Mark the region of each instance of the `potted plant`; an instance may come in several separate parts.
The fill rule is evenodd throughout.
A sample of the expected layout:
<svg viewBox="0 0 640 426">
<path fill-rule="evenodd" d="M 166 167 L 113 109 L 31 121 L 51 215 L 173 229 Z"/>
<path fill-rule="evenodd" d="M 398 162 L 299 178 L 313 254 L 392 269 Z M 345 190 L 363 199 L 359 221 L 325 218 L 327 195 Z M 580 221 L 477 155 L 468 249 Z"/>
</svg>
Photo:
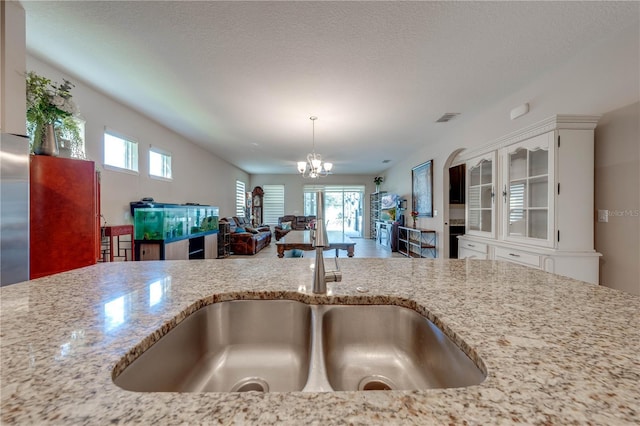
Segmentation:
<svg viewBox="0 0 640 426">
<path fill-rule="evenodd" d="M 84 159 L 84 152 L 83 141 L 80 134 L 80 128 L 77 120 L 78 110 L 70 92 L 74 85 L 65 78 L 64 83 L 59 84 L 30 70 L 26 75 L 27 119 L 27 132 L 30 137 L 31 151 L 37 154 L 57 155 L 58 151 L 57 140 L 61 138 L 70 143 L 71 156 Z"/>
<path fill-rule="evenodd" d="M 374 178 L 374 183 L 376 186 L 376 192 L 379 192 L 380 188 L 380 184 L 383 182 L 384 178 L 381 176 L 377 176 L 375 177 Z"/>
<path fill-rule="evenodd" d="M 412 218 L 413 222 L 413 228 L 416 228 L 416 224 L 417 216 L 419 215 L 418 211 L 411 211 L 410 214 Z"/>
</svg>

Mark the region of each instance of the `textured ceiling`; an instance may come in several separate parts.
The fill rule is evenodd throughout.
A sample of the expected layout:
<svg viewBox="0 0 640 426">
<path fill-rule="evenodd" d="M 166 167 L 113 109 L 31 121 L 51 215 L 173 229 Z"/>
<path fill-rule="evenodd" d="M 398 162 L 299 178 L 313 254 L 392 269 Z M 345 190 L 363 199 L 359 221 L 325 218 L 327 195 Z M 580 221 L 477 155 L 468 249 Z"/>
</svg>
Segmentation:
<svg viewBox="0 0 640 426">
<path fill-rule="evenodd" d="M 368 2 L 58 1 L 21 1 L 27 13 L 27 45 L 29 52 L 156 120 L 250 173 L 295 173 L 295 163 L 311 151 L 311 115 L 316 115 L 316 151 L 335 164 L 335 173 L 375 174 L 415 151 L 456 121 L 444 124 L 434 122 L 445 112 L 459 112 L 466 118 L 570 58 L 574 54 L 638 20 L 637 4 L 606 2 Z"/>
</svg>

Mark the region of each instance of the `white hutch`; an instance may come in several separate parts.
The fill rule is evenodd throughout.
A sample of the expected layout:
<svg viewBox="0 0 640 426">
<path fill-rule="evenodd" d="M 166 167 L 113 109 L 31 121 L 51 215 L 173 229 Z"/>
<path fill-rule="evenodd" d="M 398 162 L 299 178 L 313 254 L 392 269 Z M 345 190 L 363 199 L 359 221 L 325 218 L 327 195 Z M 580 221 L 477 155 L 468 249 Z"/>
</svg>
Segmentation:
<svg viewBox="0 0 640 426">
<path fill-rule="evenodd" d="M 481 148 L 461 152 L 454 163 L 466 165 L 466 234 L 459 237 L 459 258 L 468 258 L 506 260 L 596 284 L 599 280 L 599 254 L 594 249 L 594 132 L 599 116 L 557 115 L 501 138 Z"/>
</svg>

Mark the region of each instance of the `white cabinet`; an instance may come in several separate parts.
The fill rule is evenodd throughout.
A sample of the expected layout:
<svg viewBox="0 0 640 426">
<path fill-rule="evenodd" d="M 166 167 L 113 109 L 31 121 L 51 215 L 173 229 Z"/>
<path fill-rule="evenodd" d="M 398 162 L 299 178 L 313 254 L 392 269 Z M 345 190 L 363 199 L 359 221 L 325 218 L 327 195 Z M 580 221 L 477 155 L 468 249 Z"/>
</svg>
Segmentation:
<svg viewBox="0 0 640 426">
<path fill-rule="evenodd" d="M 458 257 L 460 259 L 464 259 L 468 258 L 486 260 L 487 258 L 487 244 L 482 243 L 475 241 L 470 241 L 466 240 L 462 237 L 459 237 L 459 241 L 458 250 L 459 248 Z"/>
<path fill-rule="evenodd" d="M 467 174 L 466 179 L 467 184 L 466 193 L 467 206 L 466 215 L 467 233 L 472 234 L 493 237 L 495 236 L 495 199 L 496 165 L 495 152 L 491 152 L 468 161 L 466 165 Z"/>
<path fill-rule="evenodd" d="M 502 190 L 504 239 L 523 243 L 547 246 L 553 246 L 554 216 L 554 193 L 553 189 L 554 177 L 554 140 L 555 132 L 552 131 L 512 145 L 502 149 L 500 156 L 503 161 L 503 181 Z"/>
<path fill-rule="evenodd" d="M 515 249 L 504 247 L 496 247 L 494 252 L 496 260 L 504 260 L 525 265 L 534 267 L 540 269 L 542 268 L 541 261 L 541 256 L 534 254 Z"/>
<path fill-rule="evenodd" d="M 461 154 L 457 161 L 467 163 L 467 179 L 466 234 L 458 238 L 462 257 L 508 261 L 598 284 L 599 254 L 593 249 L 594 207 L 594 132 L 599 116 L 562 116 L 553 117 L 504 137 L 480 149 Z"/>
</svg>

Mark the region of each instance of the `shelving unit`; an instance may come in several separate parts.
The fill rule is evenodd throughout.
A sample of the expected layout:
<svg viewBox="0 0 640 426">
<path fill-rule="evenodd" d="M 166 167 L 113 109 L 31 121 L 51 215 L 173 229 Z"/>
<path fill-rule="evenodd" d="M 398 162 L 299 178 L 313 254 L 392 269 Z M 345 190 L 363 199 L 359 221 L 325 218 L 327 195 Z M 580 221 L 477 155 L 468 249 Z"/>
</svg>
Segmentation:
<svg viewBox="0 0 640 426">
<path fill-rule="evenodd" d="M 370 238 L 375 240 L 377 237 L 377 222 L 380 218 L 381 210 L 381 202 L 383 195 L 387 192 L 381 191 L 380 192 L 370 193 Z"/>
<path fill-rule="evenodd" d="M 219 222 L 218 227 L 219 225 L 218 242 L 218 258 L 227 258 L 230 254 L 230 224 L 227 222 Z"/>
<path fill-rule="evenodd" d="M 408 257 L 421 258 L 437 258 L 436 243 L 436 231 L 417 228 L 398 226 L 398 252 Z"/>
</svg>

